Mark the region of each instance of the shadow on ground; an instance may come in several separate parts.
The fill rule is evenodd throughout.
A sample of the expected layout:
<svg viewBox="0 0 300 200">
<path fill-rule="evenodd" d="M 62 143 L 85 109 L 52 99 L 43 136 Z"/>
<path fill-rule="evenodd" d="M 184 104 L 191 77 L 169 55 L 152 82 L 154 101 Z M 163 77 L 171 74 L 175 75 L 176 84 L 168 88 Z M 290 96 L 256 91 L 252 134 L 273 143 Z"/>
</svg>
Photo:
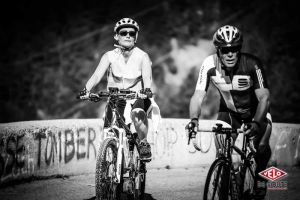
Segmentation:
<svg viewBox="0 0 300 200">
<path fill-rule="evenodd" d="M 145 193 L 145 197 L 144 200 L 156 200 L 158 199 L 154 199 L 151 194 Z M 85 200 L 95 200 L 96 199 L 95 195 L 94 197 L 86 199 L 82 199 Z M 127 200 L 126 195 L 122 195 L 122 196 L 121 200 L 126 200 L 126 198 Z"/>
</svg>

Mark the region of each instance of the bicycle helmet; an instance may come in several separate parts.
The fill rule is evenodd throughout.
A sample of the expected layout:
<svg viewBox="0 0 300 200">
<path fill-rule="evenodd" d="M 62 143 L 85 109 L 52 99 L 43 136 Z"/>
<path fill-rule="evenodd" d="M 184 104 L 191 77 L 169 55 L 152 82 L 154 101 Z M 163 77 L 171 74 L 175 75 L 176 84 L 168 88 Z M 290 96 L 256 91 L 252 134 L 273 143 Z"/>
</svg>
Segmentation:
<svg viewBox="0 0 300 200">
<path fill-rule="evenodd" d="M 218 48 L 223 47 L 227 47 L 242 46 L 243 39 L 242 32 L 237 28 L 233 26 L 229 25 L 225 25 L 220 28 L 214 33 L 213 40 L 214 45 Z"/>
<path fill-rule="evenodd" d="M 115 24 L 114 31 L 116 34 L 121 28 L 126 27 L 130 27 L 134 28 L 138 33 L 139 29 L 139 26 L 137 22 L 130 18 L 123 18 L 120 20 Z"/>
</svg>

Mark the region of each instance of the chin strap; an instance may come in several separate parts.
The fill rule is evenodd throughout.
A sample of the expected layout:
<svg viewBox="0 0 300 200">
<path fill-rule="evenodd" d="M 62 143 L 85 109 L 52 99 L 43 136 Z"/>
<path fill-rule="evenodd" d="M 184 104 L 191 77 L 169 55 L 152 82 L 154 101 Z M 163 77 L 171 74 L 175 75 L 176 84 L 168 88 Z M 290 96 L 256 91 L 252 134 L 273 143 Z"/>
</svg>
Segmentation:
<svg viewBox="0 0 300 200">
<path fill-rule="evenodd" d="M 135 46 L 134 44 L 132 47 L 128 48 L 122 46 L 117 44 L 114 44 L 115 47 L 119 48 L 123 51 L 128 51 L 132 50 Z"/>
</svg>

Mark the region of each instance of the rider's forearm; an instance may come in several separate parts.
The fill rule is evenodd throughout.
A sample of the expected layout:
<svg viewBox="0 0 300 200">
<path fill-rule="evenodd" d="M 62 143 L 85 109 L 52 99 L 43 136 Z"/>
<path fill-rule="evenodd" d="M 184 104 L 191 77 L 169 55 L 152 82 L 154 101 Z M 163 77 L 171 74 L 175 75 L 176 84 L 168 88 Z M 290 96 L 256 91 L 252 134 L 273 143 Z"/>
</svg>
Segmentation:
<svg viewBox="0 0 300 200">
<path fill-rule="evenodd" d="M 259 100 L 259 101 L 256 111 L 256 113 L 253 120 L 259 122 L 257 123 L 262 123 L 266 116 L 267 112 L 269 108 L 270 100 L 269 102 L 269 97 L 267 96 L 264 97 Z"/>
<path fill-rule="evenodd" d="M 100 82 L 101 78 L 95 74 L 93 74 L 91 78 L 90 78 L 86 84 L 86 86 L 85 86 L 87 90 L 87 91 L 91 91 L 92 88 Z"/>
<path fill-rule="evenodd" d="M 199 117 L 201 113 L 201 106 L 203 98 L 204 97 L 199 96 L 199 93 L 198 95 L 194 94 L 191 99 L 190 102 L 189 109 L 190 117 L 191 119 L 195 118 L 199 118 Z"/>
<path fill-rule="evenodd" d="M 152 63 L 148 55 L 149 54 L 145 54 L 144 58 L 143 56 L 142 67 L 142 75 L 144 84 L 144 88 L 151 88 L 152 84 L 152 69 L 151 67 Z"/>
<path fill-rule="evenodd" d="M 91 91 L 92 88 L 98 84 L 104 75 L 110 64 L 107 54 L 104 54 L 101 59 L 95 71 L 91 77 L 86 84 L 86 89 L 89 91 Z"/>
<path fill-rule="evenodd" d="M 144 77 L 143 75 L 144 88 L 151 88 L 152 83 L 152 79 L 151 76 L 148 76 Z"/>
</svg>

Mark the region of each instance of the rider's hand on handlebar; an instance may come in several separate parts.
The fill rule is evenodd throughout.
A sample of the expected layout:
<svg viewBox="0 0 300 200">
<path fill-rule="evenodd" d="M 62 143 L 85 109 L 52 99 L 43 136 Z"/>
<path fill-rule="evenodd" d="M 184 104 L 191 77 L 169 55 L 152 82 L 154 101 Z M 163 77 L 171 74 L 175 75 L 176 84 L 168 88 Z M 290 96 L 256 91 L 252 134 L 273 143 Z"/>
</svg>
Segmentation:
<svg viewBox="0 0 300 200">
<path fill-rule="evenodd" d="M 79 92 L 78 98 L 81 99 L 89 99 L 90 91 L 89 91 L 85 88 Z"/>
<path fill-rule="evenodd" d="M 142 99 L 151 98 L 153 94 L 150 88 L 145 88 L 145 89 L 140 91 L 136 93 L 137 97 Z"/>
<path fill-rule="evenodd" d="M 195 119 L 191 119 L 191 121 L 186 125 L 185 129 L 189 131 L 187 132 L 194 132 L 192 131 L 197 132 L 198 124 L 198 119 L 194 118 Z"/>
<path fill-rule="evenodd" d="M 251 122 L 243 124 L 241 128 L 245 131 L 245 134 L 250 136 L 251 137 L 257 135 L 260 127 L 259 124 L 260 123 L 254 122 Z"/>
<path fill-rule="evenodd" d="M 198 127 L 198 120 L 197 118 L 193 118 L 186 126 L 185 128 L 186 130 L 186 134 L 188 141 L 188 145 L 190 144 L 190 140 L 195 137 Z"/>
</svg>

